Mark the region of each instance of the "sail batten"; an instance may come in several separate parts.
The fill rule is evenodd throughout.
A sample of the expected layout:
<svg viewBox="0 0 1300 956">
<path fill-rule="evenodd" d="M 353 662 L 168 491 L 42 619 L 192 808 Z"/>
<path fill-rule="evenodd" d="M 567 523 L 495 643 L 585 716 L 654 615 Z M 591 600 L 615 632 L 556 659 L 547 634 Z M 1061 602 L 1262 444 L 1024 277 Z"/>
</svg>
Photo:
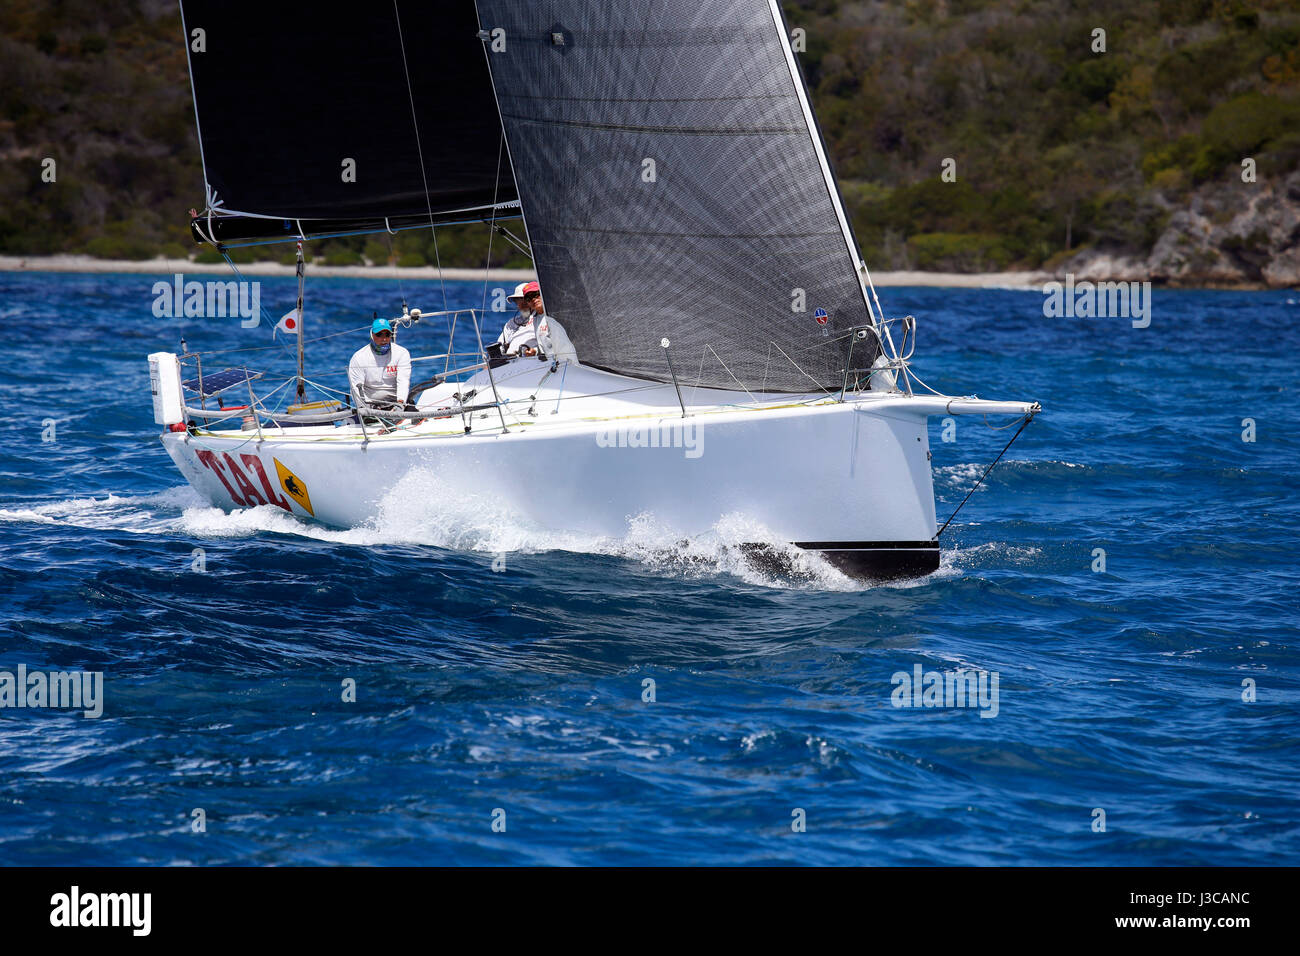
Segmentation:
<svg viewBox="0 0 1300 956">
<path fill-rule="evenodd" d="M 503 118 L 527 125 L 564 126 L 597 130 L 688 135 L 724 136 L 729 135 L 793 135 L 806 136 L 807 126 L 771 127 L 736 127 L 730 128 L 711 126 L 692 127 L 674 126 L 643 126 L 624 124 L 603 124 L 570 120 L 551 120 L 544 123 L 537 122 L 525 114 L 503 114 Z"/>
<path fill-rule="evenodd" d="M 780 19 L 767 0 L 660 0 L 616 5 L 598 0 L 477 0 L 480 24 L 488 34 L 504 38 L 504 50 L 484 42 L 536 265 L 549 312 L 562 322 L 585 363 L 658 382 L 671 379 L 660 341 L 668 338 L 682 382 L 722 388 L 746 387 L 795 392 L 841 387 L 848 361 L 850 329 L 871 323 L 852 239 Z M 874 337 L 855 344 L 851 364 L 865 369 L 878 354 Z"/>
</svg>

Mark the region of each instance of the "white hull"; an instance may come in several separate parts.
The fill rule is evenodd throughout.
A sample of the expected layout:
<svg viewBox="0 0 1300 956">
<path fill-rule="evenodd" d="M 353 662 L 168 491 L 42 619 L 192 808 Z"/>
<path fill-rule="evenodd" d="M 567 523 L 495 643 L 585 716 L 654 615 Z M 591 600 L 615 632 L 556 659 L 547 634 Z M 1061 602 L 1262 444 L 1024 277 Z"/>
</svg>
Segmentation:
<svg viewBox="0 0 1300 956">
<path fill-rule="evenodd" d="M 819 550 L 847 570 L 871 576 L 930 571 L 939 563 L 926 419 L 929 414 L 971 411 L 1024 413 L 1030 405 L 923 398 L 891 393 L 849 393 L 843 402 L 829 396 L 766 395 L 686 389 L 687 417 L 683 418 L 675 390 L 575 365 L 547 377 L 546 364 L 520 359 L 495 371 L 496 392 L 505 404 L 504 420 L 496 408 L 473 413 L 468 434 L 459 415 L 409 424 L 383 435 L 350 424 L 234 431 L 194 429 L 162 435 L 165 447 L 187 480 L 213 504 L 224 509 L 271 504 L 339 528 L 356 527 L 376 518 L 396 482 L 418 468 L 433 479 L 419 484 L 451 499 L 477 498 L 501 509 L 502 515 L 524 514 L 547 530 L 621 536 L 637 515 L 652 515 L 659 525 L 687 537 L 706 532 L 725 516 L 740 513 L 768 530 L 776 539 Z M 421 411 L 446 404 L 456 389 L 478 388 L 474 402 L 491 401 L 492 386 L 484 372 L 467 383 L 443 385 L 420 398 Z M 286 493 L 286 471 L 302 496 Z"/>
</svg>

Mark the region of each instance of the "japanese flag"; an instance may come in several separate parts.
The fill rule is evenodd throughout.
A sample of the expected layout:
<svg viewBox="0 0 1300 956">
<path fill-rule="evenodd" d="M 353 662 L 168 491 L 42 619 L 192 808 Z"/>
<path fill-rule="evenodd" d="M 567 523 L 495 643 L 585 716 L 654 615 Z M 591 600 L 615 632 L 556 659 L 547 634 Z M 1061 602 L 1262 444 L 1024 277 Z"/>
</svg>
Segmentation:
<svg viewBox="0 0 1300 956">
<path fill-rule="evenodd" d="M 289 334 L 299 334 L 301 322 L 298 310 L 295 308 L 284 315 L 275 328 L 273 334 L 283 331 Z"/>
</svg>

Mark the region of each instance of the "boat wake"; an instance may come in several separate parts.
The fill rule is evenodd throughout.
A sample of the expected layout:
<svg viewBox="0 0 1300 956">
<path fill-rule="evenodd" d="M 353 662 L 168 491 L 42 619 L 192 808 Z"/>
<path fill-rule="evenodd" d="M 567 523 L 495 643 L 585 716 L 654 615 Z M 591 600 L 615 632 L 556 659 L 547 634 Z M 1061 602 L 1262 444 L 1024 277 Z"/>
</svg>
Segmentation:
<svg viewBox="0 0 1300 956">
<path fill-rule="evenodd" d="M 626 532 L 617 536 L 551 531 L 526 514 L 503 515 L 498 504 L 479 494 L 446 494 L 445 484 L 435 490 L 435 476 L 416 471 L 399 481 L 378 516 L 363 526 L 339 530 L 297 518 L 272 505 L 227 512 L 212 506 L 187 485 L 148 495 L 106 495 L 0 508 L 0 523 L 36 523 L 132 534 L 224 539 L 285 535 L 357 547 L 408 546 L 435 547 L 501 557 L 508 563 L 513 555 L 565 552 L 607 556 L 636 562 L 655 574 L 685 578 L 727 575 L 755 586 L 840 591 L 917 587 L 961 572 L 962 553 L 946 554 L 940 570 L 924 579 L 871 583 L 847 577 L 818 554 L 793 547 L 739 510 L 724 516 L 705 532 L 687 536 L 650 514 L 629 515 Z"/>
<path fill-rule="evenodd" d="M 207 503 L 188 485 L 149 495 L 118 495 L 110 493 L 104 498 L 89 497 L 69 499 L 38 504 L 0 508 L 0 524 L 29 523 L 66 526 L 94 530 L 147 534 L 171 533 L 177 530 L 176 511 L 203 506 Z"/>
</svg>

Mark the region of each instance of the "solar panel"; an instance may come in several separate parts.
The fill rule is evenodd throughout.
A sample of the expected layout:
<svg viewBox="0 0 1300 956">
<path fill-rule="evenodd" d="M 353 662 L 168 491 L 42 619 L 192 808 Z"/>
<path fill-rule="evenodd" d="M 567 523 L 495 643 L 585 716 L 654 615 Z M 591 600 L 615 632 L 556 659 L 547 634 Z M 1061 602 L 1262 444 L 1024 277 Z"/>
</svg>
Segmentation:
<svg viewBox="0 0 1300 956">
<path fill-rule="evenodd" d="M 199 392 L 202 397 L 210 397 L 227 390 L 237 385 L 242 385 L 249 381 L 256 380 L 264 376 L 262 372 L 250 373 L 246 368 L 236 368 L 203 375 L 201 380 L 197 377 L 182 382 L 185 388 L 194 392 Z M 200 382 L 202 382 L 202 388 L 200 393 Z"/>
</svg>

